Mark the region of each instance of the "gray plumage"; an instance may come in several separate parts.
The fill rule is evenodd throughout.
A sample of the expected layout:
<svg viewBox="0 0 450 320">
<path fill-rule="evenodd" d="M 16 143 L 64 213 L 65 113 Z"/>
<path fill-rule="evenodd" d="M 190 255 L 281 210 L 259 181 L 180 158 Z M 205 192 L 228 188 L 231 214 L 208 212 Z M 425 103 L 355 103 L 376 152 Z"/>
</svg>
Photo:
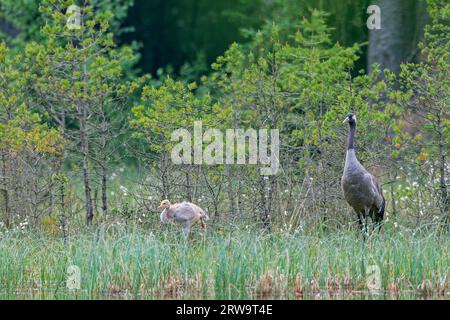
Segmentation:
<svg viewBox="0 0 450 320">
<path fill-rule="evenodd" d="M 344 196 L 349 205 L 354 209 L 357 214 L 360 225 L 364 233 L 367 233 L 367 220 L 369 215 L 379 229 L 381 226 L 381 222 L 383 218 L 385 209 L 385 200 L 382 194 L 382 190 L 376 178 L 365 169 L 358 160 L 355 153 L 354 144 L 354 137 L 356 129 L 356 117 L 352 114 L 348 114 L 344 122 L 348 120 L 350 128 L 348 139 L 347 149 L 344 169 L 341 181 Z"/>
</svg>

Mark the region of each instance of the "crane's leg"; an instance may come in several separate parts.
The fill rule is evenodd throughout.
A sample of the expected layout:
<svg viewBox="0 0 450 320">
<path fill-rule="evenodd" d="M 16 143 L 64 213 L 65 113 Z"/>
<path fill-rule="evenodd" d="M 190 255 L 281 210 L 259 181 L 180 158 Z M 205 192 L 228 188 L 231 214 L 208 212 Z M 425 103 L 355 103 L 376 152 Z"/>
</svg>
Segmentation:
<svg viewBox="0 0 450 320">
<path fill-rule="evenodd" d="M 370 222 L 371 220 L 370 227 L 368 224 L 368 231 L 371 232 L 375 231 L 375 218 L 376 220 L 373 208 L 371 208 L 370 210 L 369 208 L 369 212 Z"/>
<path fill-rule="evenodd" d="M 368 235 L 368 221 L 370 213 L 370 209 L 369 208 L 365 208 L 364 213 L 364 236 L 367 237 Z"/>
<path fill-rule="evenodd" d="M 190 231 L 190 222 L 188 221 L 184 221 L 182 224 L 183 233 L 186 240 L 187 238 L 188 240 L 188 238 Z"/>
<path fill-rule="evenodd" d="M 359 226 L 362 234 L 364 234 L 364 224 L 363 220 L 364 218 L 363 213 L 364 215 L 363 211 L 361 212 L 357 212 Z"/>
<path fill-rule="evenodd" d="M 360 213 L 359 212 L 357 213 L 358 219 L 358 223 L 361 230 L 362 230 L 363 226 L 362 218 Z"/>
</svg>

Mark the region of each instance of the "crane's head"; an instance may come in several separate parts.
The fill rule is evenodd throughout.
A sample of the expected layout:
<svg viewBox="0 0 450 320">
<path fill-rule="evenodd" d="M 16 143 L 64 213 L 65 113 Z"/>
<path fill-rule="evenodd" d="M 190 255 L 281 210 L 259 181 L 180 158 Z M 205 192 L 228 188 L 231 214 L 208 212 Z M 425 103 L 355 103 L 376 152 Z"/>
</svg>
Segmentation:
<svg viewBox="0 0 450 320">
<path fill-rule="evenodd" d="M 356 125 L 356 117 L 353 113 L 349 113 L 345 118 L 343 122 L 343 123 L 348 122 L 349 122 L 350 126 Z"/>
<path fill-rule="evenodd" d="M 162 209 L 169 208 L 171 204 L 169 200 L 167 199 L 166 199 L 161 202 L 159 207 L 157 208 Z"/>
</svg>

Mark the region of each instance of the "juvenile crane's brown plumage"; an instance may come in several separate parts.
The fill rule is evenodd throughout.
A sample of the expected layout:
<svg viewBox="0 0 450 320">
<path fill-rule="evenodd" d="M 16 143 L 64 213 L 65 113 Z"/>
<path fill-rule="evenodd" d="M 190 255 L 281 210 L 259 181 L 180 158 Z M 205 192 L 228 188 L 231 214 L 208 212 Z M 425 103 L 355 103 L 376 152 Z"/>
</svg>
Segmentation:
<svg viewBox="0 0 450 320">
<path fill-rule="evenodd" d="M 367 222 L 369 215 L 379 229 L 385 212 L 385 200 L 382 194 L 381 188 L 376 178 L 371 174 L 361 165 L 356 156 L 354 146 L 354 140 L 356 128 L 356 117 L 351 113 L 346 116 L 344 122 L 349 122 L 349 132 L 346 156 L 345 161 L 345 165 L 341 182 L 342 187 L 345 199 L 355 211 L 357 213 L 359 222 L 363 232 L 367 235 Z"/>
<path fill-rule="evenodd" d="M 168 199 L 162 201 L 159 207 L 161 209 L 163 209 L 160 216 L 160 220 L 164 223 L 177 222 L 181 223 L 185 237 L 188 237 L 191 227 L 198 222 L 199 222 L 202 228 L 205 228 L 205 221 L 208 221 L 209 219 L 208 215 L 198 206 L 190 202 L 186 202 L 171 204 Z"/>
</svg>

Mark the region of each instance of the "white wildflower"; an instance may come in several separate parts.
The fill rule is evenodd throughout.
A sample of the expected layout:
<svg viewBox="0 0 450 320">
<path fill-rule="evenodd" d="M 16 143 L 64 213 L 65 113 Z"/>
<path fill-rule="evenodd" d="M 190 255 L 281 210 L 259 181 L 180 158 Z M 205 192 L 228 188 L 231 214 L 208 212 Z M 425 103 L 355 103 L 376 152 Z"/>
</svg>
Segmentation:
<svg viewBox="0 0 450 320">
<path fill-rule="evenodd" d="M 128 193 L 128 189 L 124 186 L 120 185 L 122 186 L 119 187 L 121 191 L 125 194 Z"/>
</svg>

